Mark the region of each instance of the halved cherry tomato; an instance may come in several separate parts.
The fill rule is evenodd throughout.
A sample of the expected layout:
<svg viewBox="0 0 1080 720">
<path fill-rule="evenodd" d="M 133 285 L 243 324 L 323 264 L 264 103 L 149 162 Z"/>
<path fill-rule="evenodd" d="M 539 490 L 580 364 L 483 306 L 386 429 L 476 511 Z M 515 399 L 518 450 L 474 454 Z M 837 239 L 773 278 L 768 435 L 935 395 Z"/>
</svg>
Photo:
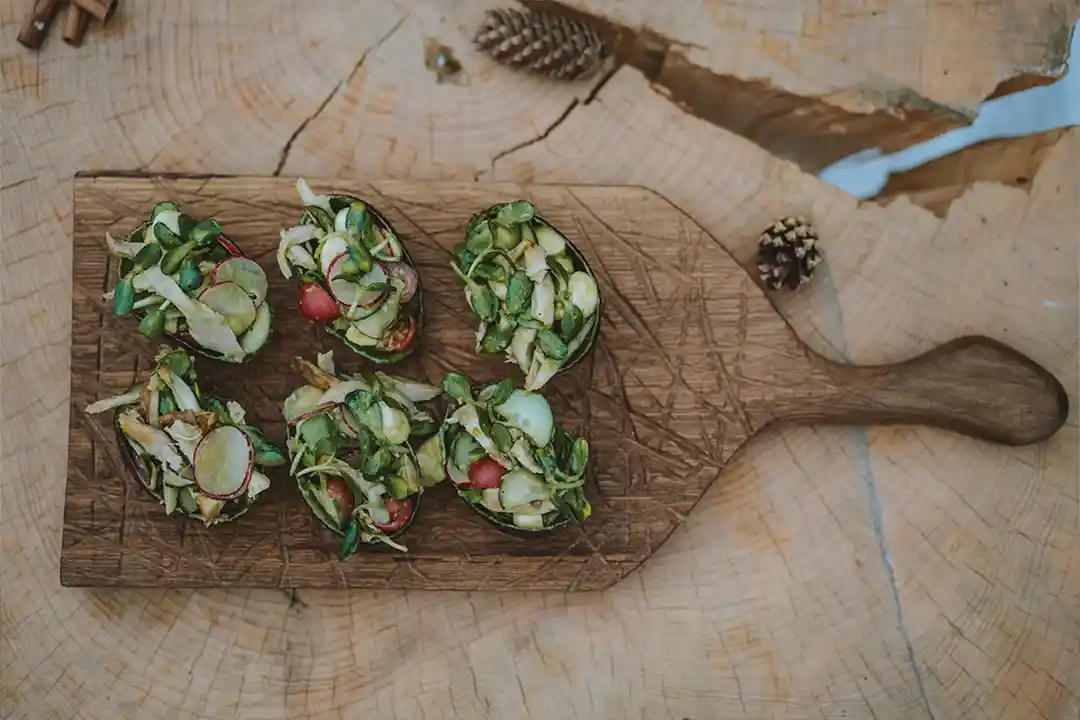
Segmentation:
<svg viewBox="0 0 1080 720">
<path fill-rule="evenodd" d="M 338 318 L 340 313 L 338 304 L 318 283 L 307 283 L 301 287 L 298 297 L 299 310 L 304 314 L 307 319 L 314 323 L 323 324 L 329 323 Z"/>
<path fill-rule="evenodd" d="M 407 322 L 399 320 L 385 336 L 379 341 L 378 348 L 394 352 L 403 350 L 409 347 L 413 342 L 415 338 L 417 329 L 417 322 L 414 316 L 410 316 Z"/>
<path fill-rule="evenodd" d="M 500 486 L 502 477 L 506 473 L 506 469 L 495 460 L 489 457 L 484 457 L 472 463 L 469 468 L 468 475 L 472 486 L 484 489 L 498 488 Z"/>
<path fill-rule="evenodd" d="M 400 299 L 403 303 L 409 301 L 416 293 L 419 283 L 417 271 L 407 263 L 403 262 L 388 262 L 383 265 L 388 277 L 400 279 L 404 284 Z"/>
<path fill-rule="evenodd" d="M 389 523 L 379 524 L 375 524 L 375 527 L 381 531 L 388 534 L 400 531 L 409 521 L 413 513 L 413 503 L 411 499 L 407 498 L 400 500 L 389 498 L 386 502 L 386 507 L 391 517 Z"/>
<path fill-rule="evenodd" d="M 351 516 L 355 503 L 355 498 L 353 492 L 344 479 L 338 476 L 334 476 L 327 479 L 327 492 L 330 497 L 337 502 L 343 522 Z"/>
</svg>

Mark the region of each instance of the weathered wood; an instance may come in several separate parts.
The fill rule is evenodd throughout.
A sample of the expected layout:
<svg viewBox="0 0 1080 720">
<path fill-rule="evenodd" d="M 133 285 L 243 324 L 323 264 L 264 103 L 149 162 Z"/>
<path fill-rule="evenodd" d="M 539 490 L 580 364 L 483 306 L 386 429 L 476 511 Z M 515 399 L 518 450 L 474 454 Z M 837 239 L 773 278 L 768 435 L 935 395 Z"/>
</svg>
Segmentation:
<svg viewBox="0 0 1080 720">
<path fill-rule="evenodd" d="M 634 187 L 511 185 L 389 182 L 361 185 L 314 181 L 316 189 L 353 194 L 372 202 L 400 233 L 420 271 L 426 299 L 427 327 L 420 350 L 397 371 L 437 384 L 448 369 L 462 370 L 479 382 L 514 374 L 504 363 L 474 356 L 473 319 L 447 261 L 472 212 L 519 196 L 532 200 L 546 219 L 564 230 L 595 267 L 607 308 L 594 355 L 556 380 L 547 391 L 560 422 L 587 430 L 591 447 L 594 515 L 584 526 L 526 540 L 505 535 L 484 522 L 442 485 L 429 494 L 406 538 L 407 556 L 382 548 L 362 548 L 361 557 L 341 564 L 335 557 L 338 540 L 313 519 L 283 470 L 273 473 L 274 494 L 238 521 L 208 530 L 186 520 L 167 517 L 121 466 L 101 475 L 94 464 L 108 433 L 94 430 L 80 408 L 97 398 L 121 391 L 146 372 L 155 345 L 136 336 L 131 318 L 116 318 L 95 295 L 115 282 L 115 263 L 104 249 L 103 233 L 136 227 L 159 200 L 176 200 L 194 218 L 216 217 L 245 253 L 265 266 L 276 318 L 276 338 L 252 363 L 239 367 L 202 360 L 199 376 L 242 404 L 258 426 L 283 443 L 281 404 L 299 380 L 289 368 L 290 358 L 333 346 L 344 367 L 356 367 L 356 358 L 297 312 L 295 284 L 282 278 L 273 261 L 278 233 L 303 213 L 291 179 L 141 177 L 123 174 L 75 179 L 71 427 L 61 577 L 64 585 L 319 587 L 387 587 L 432 589 L 600 589 L 615 583 L 652 554 L 694 506 L 738 448 L 772 420 L 929 423 L 1016 445 L 1045 439 L 1064 423 L 1068 400 L 1056 380 L 1026 357 L 989 339 L 968 338 L 896 367 L 859 368 L 830 363 L 806 348 L 743 269 L 687 216 L 654 192 Z"/>
</svg>

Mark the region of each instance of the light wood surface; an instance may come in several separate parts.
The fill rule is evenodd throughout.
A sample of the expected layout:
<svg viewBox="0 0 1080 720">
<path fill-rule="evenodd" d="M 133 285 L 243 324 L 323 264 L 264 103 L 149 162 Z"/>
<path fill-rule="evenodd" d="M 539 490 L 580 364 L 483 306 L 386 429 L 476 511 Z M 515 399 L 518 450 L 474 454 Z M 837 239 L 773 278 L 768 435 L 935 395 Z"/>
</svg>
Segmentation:
<svg viewBox="0 0 1080 720">
<path fill-rule="evenodd" d="M 482 61 L 466 45 L 486 3 L 285 2 L 219 3 L 206 0 L 124 3 L 112 24 L 71 49 L 54 33 L 35 56 L 13 40 L 30 3 L 0 2 L 3 272 L 0 276 L 2 496 L 0 503 L 0 715 L 32 718 L 673 717 L 1074 718 L 1080 705 L 1080 588 L 1076 411 L 1059 434 L 1037 447 L 1003 448 L 927 429 L 788 429 L 770 432 L 740 454 L 649 565 L 609 591 L 588 595 L 467 593 L 106 590 L 62 589 L 59 580 L 69 373 L 72 175 L 79 170 L 121 166 L 156 171 L 338 176 L 368 180 L 389 178 L 641 184 L 668 196 L 746 264 L 759 231 L 778 216 L 801 211 L 818 226 L 827 260 L 816 283 L 776 303 L 801 337 L 834 360 L 894 362 L 963 334 L 982 333 L 1013 345 L 1059 376 L 1077 406 L 1077 257 L 1079 133 L 1065 132 L 1024 186 L 974 185 L 940 219 L 900 198 L 885 207 L 858 203 L 745 140 L 682 113 L 632 69 L 620 70 L 587 105 L 588 91 L 516 77 Z M 874 69 L 859 81 L 820 70 L 821 82 L 884 88 L 948 74 L 963 90 L 937 96 L 957 107 L 1028 63 L 1077 16 L 1075 2 L 863 3 L 797 3 L 816 28 L 850 28 L 854 17 L 871 24 L 843 36 L 851 67 Z M 718 40 L 753 17 L 790 18 L 791 3 L 709 2 L 717 12 L 695 24 L 691 41 L 732 55 L 732 73 L 769 78 L 782 72 L 754 62 L 756 49 L 773 39 L 798 41 L 805 28 Z M 469 72 L 469 85 L 436 84 L 421 60 L 426 35 L 453 47 Z M 945 32 L 920 32 L 927 18 L 964 15 Z"/>
<path fill-rule="evenodd" d="M 621 580 L 655 552 L 685 518 L 740 448 L 773 422 L 827 424 L 920 424 L 948 428 L 992 442 L 1021 445 L 1044 441 L 1058 430 L 1068 415 L 1065 390 L 1047 371 L 1004 344 L 979 336 L 959 338 L 903 363 L 865 367 L 829 362 L 804 346 L 747 273 L 692 220 L 655 192 L 640 187 L 408 182 L 353 183 L 310 178 L 315 190 L 362 197 L 395 227 L 419 272 L 424 291 L 426 327 L 418 350 L 393 372 L 437 385 L 451 368 L 482 384 L 517 375 L 499 358 L 482 358 L 474 353 L 476 321 L 447 262 L 473 213 L 500 202 L 526 198 L 573 242 L 596 272 L 605 310 L 594 352 L 544 388 L 560 424 L 589 438 L 592 516 L 583 525 L 526 539 L 502 533 L 467 508 L 445 484 L 429 492 L 407 534 L 408 553 L 365 547 L 353 562 L 337 562 L 338 539 L 311 516 L 284 468 L 266 471 L 277 484 L 257 508 L 232 524 L 207 528 L 178 517 L 167 517 L 122 463 L 110 414 L 90 418 L 81 409 L 96 400 L 121 393 L 144 378 L 158 347 L 135 334 L 132 318 L 117 318 L 99 294 L 116 283 L 116 263 L 105 250 L 104 234 L 115 229 L 122 237 L 142 224 L 149 209 L 166 198 L 194 217 L 218 219 L 231 240 L 267 271 L 276 332 L 266 348 L 244 367 L 197 359 L 200 381 L 241 404 L 272 442 L 284 447 L 283 403 L 300 381 L 289 361 L 334 348 L 340 367 L 353 372 L 357 360 L 344 346 L 304 319 L 296 307 L 297 284 L 282 277 L 275 267 L 276 235 L 304 213 L 292 181 L 284 178 L 141 176 L 108 173 L 76 177 L 74 189 L 71 372 L 71 404 L 61 572 L 63 586 L 102 586 L 451 589 L 456 590 L 602 590 Z"/>
</svg>

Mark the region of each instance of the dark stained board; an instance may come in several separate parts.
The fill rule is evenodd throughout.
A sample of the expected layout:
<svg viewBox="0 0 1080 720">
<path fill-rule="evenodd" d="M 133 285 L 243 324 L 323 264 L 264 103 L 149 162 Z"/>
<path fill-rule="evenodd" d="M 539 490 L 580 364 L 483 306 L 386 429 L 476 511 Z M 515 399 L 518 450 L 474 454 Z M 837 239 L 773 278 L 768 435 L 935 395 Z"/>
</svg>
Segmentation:
<svg viewBox="0 0 1080 720">
<path fill-rule="evenodd" d="M 104 233 L 124 236 L 162 199 L 178 200 L 193 217 L 218 217 L 229 236 L 267 271 L 276 319 L 276 336 L 251 364 L 238 367 L 199 358 L 200 381 L 238 400 L 275 441 L 283 442 L 282 401 L 301 380 L 288 368 L 290 357 L 333 348 L 340 369 L 356 370 L 361 359 L 298 315 L 295 283 L 281 277 L 274 258 L 280 229 L 295 224 L 302 210 L 291 179 L 242 177 L 151 177 L 108 173 L 75 177 L 71 360 L 71 422 L 60 580 L 68 586 L 262 587 L 597 590 L 617 582 L 650 556 L 686 516 L 740 446 L 773 421 L 931 424 L 1009 445 L 1036 442 L 1056 432 L 1066 417 L 1066 393 L 1051 375 L 1017 352 L 984 337 L 961 338 L 904 364 L 868 368 L 834 365 L 805 348 L 752 279 L 713 238 L 663 197 L 640 187 L 329 181 L 308 178 L 314 191 L 356 194 L 375 204 L 403 238 L 422 275 L 427 322 L 420 351 L 388 371 L 436 383 L 451 368 L 466 372 L 477 381 L 521 376 L 512 365 L 474 355 L 474 321 L 448 263 L 471 213 L 495 203 L 526 197 L 582 250 L 598 275 L 606 304 L 599 342 L 591 356 L 544 388 L 560 423 L 589 433 L 594 515 L 585 525 L 526 540 L 504 534 L 479 517 L 444 483 L 425 494 L 420 514 L 404 537 L 408 554 L 367 546 L 343 563 L 337 559 L 338 538 L 313 518 L 284 469 L 270 473 L 274 484 L 267 497 L 239 521 L 209 529 L 194 521 L 170 516 L 120 465 L 108 416 L 90 420 L 82 410 L 95 399 L 122 391 L 149 368 L 156 345 L 140 338 L 131 318 L 116 318 L 100 296 L 115 282 L 115 264 L 105 250 Z"/>
</svg>

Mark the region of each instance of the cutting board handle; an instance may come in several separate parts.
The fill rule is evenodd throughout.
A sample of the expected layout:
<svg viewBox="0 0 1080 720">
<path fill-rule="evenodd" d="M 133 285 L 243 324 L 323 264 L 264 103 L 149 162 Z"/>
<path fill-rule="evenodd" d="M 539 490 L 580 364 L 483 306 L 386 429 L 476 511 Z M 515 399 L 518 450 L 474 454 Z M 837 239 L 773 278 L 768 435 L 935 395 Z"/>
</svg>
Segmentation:
<svg viewBox="0 0 1080 720">
<path fill-rule="evenodd" d="M 781 398 L 775 420 L 814 424 L 922 424 L 953 430 L 970 436 L 1008 445 L 1023 445 L 1049 439 L 1064 423 L 1068 414 L 1068 395 L 1054 376 L 1025 355 L 991 338 L 969 335 L 949 342 L 920 356 L 892 365 L 858 366 L 833 363 L 811 352 L 811 360 L 819 371 L 811 381 Z"/>
</svg>

